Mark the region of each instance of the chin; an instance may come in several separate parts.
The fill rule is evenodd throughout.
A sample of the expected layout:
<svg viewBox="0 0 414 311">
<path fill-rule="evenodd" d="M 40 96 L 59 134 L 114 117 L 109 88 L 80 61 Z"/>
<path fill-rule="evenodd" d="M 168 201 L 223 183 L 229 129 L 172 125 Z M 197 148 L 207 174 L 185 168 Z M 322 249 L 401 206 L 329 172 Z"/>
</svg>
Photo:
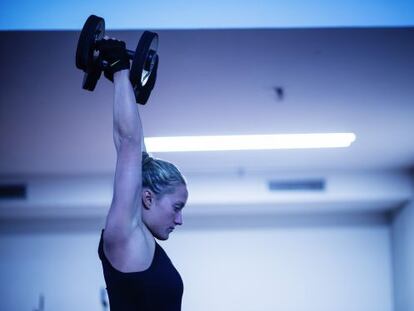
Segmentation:
<svg viewBox="0 0 414 311">
<path fill-rule="evenodd" d="M 157 230 L 153 230 L 152 228 L 148 227 L 149 230 L 155 239 L 156 238 L 158 240 L 163 241 L 168 240 L 169 236 L 169 233 L 167 232 L 157 232 Z"/>
<path fill-rule="evenodd" d="M 161 235 L 158 234 L 153 236 L 158 240 L 163 241 L 168 240 L 169 236 L 169 234 Z"/>
</svg>

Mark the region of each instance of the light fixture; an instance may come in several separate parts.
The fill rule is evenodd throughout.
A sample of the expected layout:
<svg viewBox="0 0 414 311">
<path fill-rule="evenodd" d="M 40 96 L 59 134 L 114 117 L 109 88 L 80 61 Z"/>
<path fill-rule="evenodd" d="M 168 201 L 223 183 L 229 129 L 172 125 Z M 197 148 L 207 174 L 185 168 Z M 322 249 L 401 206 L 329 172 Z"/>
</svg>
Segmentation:
<svg viewBox="0 0 414 311">
<path fill-rule="evenodd" d="M 184 152 L 207 151 L 253 150 L 290 149 L 328 148 L 340 148 L 349 147 L 355 140 L 357 136 L 353 133 L 318 133 L 314 134 L 285 134 L 263 135 L 240 135 L 218 136 L 186 136 L 164 137 L 149 137 L 145 138 L 145 143 L 146 147 L 149 152 Z"/>
</svg>

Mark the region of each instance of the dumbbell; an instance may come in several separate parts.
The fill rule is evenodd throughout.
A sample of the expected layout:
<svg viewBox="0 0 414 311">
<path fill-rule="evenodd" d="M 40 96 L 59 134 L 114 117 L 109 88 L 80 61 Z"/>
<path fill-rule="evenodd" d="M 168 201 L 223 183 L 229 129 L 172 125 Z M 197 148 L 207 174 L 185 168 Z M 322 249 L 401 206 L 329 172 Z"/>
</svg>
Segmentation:
<svg viewBox="0 0 414 311">
<path fill-rule="evenodd" d="M 132 61 L 130 72 L 130 80 L 133 87 L 136 100 L 137 103 L 145 105 L 155 84 L 159 59 L 157 52 L 158 46 L 158 34 L 150 31 L 145 31 L 142 35 L 135 51 L 127 50 L 127 54 Z M 84 76 L 82 84 L 83 89 L 93 91 L 107 63 L 99 58 L 99 51 L 97 48 L 97 42 L 104 39 L 105 33 L 105 23 L 104 19 L 95 15 L 90 15 L 86 21 L 81 31 L 77 46 L 76 55 L 76 67 L 84 72 Z"/>
</svg>

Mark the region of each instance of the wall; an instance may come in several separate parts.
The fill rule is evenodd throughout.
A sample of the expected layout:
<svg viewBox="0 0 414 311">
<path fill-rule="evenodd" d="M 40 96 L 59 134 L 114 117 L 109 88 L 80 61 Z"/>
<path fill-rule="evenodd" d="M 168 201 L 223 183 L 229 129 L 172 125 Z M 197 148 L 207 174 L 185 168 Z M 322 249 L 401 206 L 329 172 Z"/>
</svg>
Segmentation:
<svg viewBox="0 0 414 311">
<path fill-rule="evenodd" d="M 392 226 L 393 260 L 395 292 L 395 311 L 403 311 L 414 310 L 414 265 L 414 203 L 411 203 L 397 211 L 394 215 Z"/>
<path fill-rule="evenodd" d="M 129 29 L 145 28 L 186 29 L 215 28 L 236 28 L 315 27 L 344 26 L 348 27 L 363 26 L 389 26 L 412 25 L 414 21 L 413 15 L 407 13 L 413 10 L 413 5 L 411 1 L 405 0 L 383 1 L 367 0 L 362 3 L 356 0 L 338 1 L 333 5 L 328 0 L 310 1 L 281 1 L 263 0 L 258 3 L 253 1 L 213 0 L 207 2 L 199 1 L 164 1 L 160 0 L 144 1 L 121 0 L 118 5 L 128 9 L 120 10 L 112 2 L 106 1 L 90 1 L 86 2 L 78 0 L 54 2 L 52 6 L 49 1 L 43 0 L 37 1 L 35 6 L 30 0 L 20 0 L 13 2 L 0 2 L 0 11 L 2 15 L 0 21 L 0 29 L 74 29 L 79 28 L 83 25 L 84 19 L 92 13 L 106 18 L 106 24 L 108 28 Z M 137 18 L 137 12 L 143 12 L 151 14 L 142 14 Z"/>
<path fill-rule="evenodd" d="M 345 311 L 393 311 L 390 233 L 386 219 L 381 216 L 365 215 L 336 215 L 312 216 L 276 216 L 262 217 L 248 216 L 244 218 L 224 217 L 186 218 L 187 225 L 180 229 L 166 242 L 162 244 L 181 273 L 185 283 L 183 311 L 198 310 L 237 310 L 246 311 L 250 310 L 319 311 L 328 310 Z M 32 310 L 37 306 L 39 293 L 45 294 L 45 310 L 102 310 L 99 291 L 104 285 L 100 264 L 96 252 L 99 234 L 98 226 L 93 230 L 78 228 L 72 231 L 73 225 L 62 223 L 59 230 L 48 231 L 46 223 L 31 232 L 3 232 L 0 238 L 0 274 L 2 278 L 0 289 L 3 310 Z M 28 222 L 27 228 L 35 227 Z"/>
</svg>

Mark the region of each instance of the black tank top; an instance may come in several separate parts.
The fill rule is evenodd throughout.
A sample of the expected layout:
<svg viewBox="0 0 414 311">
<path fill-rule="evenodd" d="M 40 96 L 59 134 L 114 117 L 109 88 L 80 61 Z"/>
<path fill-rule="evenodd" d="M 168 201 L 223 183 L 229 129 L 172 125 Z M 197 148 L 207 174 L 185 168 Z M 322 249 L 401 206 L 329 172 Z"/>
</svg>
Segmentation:
<svg viewBox="0 0 414 311">
<path fill-rule="evenodd" d="M 111 311 L 180 311 L 183 291 L 183 284 L 182 279 L 165 252 L 157 242 L 155 242 L 155 248 L 154 257 L 150 266 L 147 270 L 140 272 L 135 272 L 125 273 L 118 270 L 113 267 L 105 255 L 103 249 L 103 229 L 102 231 L 98 251 L 99 256 L 102 262 L 103 270 L 109 301 Z"/>
</svg>

